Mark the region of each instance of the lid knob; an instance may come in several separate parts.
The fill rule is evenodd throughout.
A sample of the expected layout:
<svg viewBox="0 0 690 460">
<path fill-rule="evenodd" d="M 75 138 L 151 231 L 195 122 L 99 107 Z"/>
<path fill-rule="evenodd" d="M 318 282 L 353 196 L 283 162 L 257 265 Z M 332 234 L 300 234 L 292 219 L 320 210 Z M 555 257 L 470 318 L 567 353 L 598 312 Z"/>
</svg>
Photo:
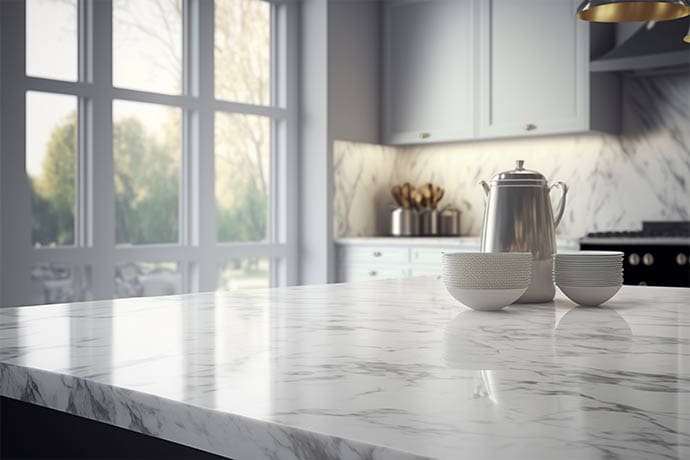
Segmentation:
<svg viewBox="0 0 690 460">
<path fill-rule="evenodd" d="M 523 170 L 524 168 L 524 160 L 517 160 L 516 163 L 516 169 L 519 170 Z"/>
</svg>

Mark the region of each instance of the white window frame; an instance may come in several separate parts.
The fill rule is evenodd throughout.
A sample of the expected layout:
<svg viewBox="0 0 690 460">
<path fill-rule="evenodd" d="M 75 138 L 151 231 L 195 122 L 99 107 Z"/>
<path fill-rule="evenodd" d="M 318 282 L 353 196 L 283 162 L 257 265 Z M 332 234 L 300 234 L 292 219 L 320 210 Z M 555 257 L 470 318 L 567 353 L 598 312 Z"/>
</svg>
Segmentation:
<svg viewBox="0 0 690 460">
<path fill-rule="evenodd" d="M 297 284 L 297 214 L 289 211 L 289 204 L 297 202 L 297 50 L 298 42 L 296 1 L 272 0 L 272 106 L 260 106 L 214 99 L 213 50 L 214 2 L 203 0 L 183 0 L 183 94 L 167 95 L 114 87 L 112 81 L 112 1 L 79 0 L 79 82 L 68 82 L 25 76 L 25 5 L 23 1 L 0 2 L 1 61 L 0 100 L 3 137 L 0 141 L 0 208 L 2 253 L 0 306 L 27 304 L 31 294 L 30 269 L 36 262 L 91 266 L 91 292 L 94 299 L 113 298 L 116 264 L 123 262 L 176 261 L 183 280 L 181 293 L 216 290 L 220 265 L 233 258 L 266 257 L 271 260 L 271 286 Z M 162 104 L 181 109 L 183 120 L 179 229 L 179 244 L 115 246 L 114 173 L 112 142 L 112 107 L 115 100 Z M 77 209 L 75 227 L 75 247 L 33 248 L 31 232 L 31 201 L 25 167 L 25 95 L 27 91 L 40 91 L 78 96 L 79 152 Z M 216 241 L 214 161 L 214 113 L 221 112 L 268 116 L 272 121 L 269 236 L 265 243 L 220 243 Z"/>
</svg>

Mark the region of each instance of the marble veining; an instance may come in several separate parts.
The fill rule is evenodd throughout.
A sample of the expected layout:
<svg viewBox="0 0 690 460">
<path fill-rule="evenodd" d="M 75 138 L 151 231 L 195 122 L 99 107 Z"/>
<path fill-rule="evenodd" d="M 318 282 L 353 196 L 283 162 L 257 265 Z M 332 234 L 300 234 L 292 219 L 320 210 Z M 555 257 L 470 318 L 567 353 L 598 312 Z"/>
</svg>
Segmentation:
<svg viewBox="0 0 690 460">
<path fill-rule="evenodd" d="M 408 181 L 416 185 L 430 181 L 445 187 L 447 195 L 442 204 L 453 205 L 462 211 L 461 230 L 463 235 L 478 235 L 481 231 L 483 212 L 483 193 L 477 183 L 481 180 L 489 180 L 494 174 L 514 167 L 514 159 L 524 159 L 526 168 L 539 171 L 551 181 L 562 180 L 568 183 L 570 190 L 566 213 L 558 231 L 562 235 L 584 236 L 588 232 L 602 230 L 632 230 L 640 228 L 641 220 L 690 220 L 690 77 L 686 74 L 623 79 L 623 128 L 620 136 L 595 133 L 398 148 L 384 147 L 336 141 L 334 148 L 334 234 L 335 238 L 386 235 L 388 208 L 392 203 L 389 193 L 391 185 Z"/>
<path fill-rule="evenodd" d="M 690 289 L 648 288 L 626 286 L 604 308 L 577 307 L 558 294 L 554 303 L 510 307 L 501 312 L 476 312 L 460 306 L 434 277 L 343 284 L 105 301 L 0 309 L 0 394 L 82 416 L 237 459 L 512 459 L 535 458 L 584 459 L 690 459 Z"/>
</svg>

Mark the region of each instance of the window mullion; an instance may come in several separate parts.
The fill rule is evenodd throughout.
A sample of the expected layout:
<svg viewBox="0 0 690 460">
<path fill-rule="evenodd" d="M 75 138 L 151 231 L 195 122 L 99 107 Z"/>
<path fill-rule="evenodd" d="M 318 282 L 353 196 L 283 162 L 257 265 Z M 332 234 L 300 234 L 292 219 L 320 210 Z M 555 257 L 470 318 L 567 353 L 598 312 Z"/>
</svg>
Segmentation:
<svg viewBox="0 0 690 460">
<path fill-rule="evenodd" d="M 89 48 L 91 55 L 86 58 L 92 62 L 94 93 L 92 101 L 90 130 L 91 134 L 90 147 L 90 182 L 96 185 L 91 188 L 90 196 L 92 213 L 87 217 L 92 229 L 91 235 L 93 272 L 92 289 L 95 298 L 112 298 L 114 290 L 115 264 L 115 206 L 113 180 L 114 176 L 112 116 L 112 2 L 108 0 L 101 0 L 97 2 L 90 2 L 92 24 L 91 29 L 99 32 L 92 34 L 92 42 Z"/>
<path fill-rule="evenodd" d="M 216 252 L 216 228 L 214 174 L 214 128 L 213 91 L 214 85 L 213 64 L 214 2 L 202 0 L 190 0 L 194 27 L 190 28 L 197 40 L 190 49 L 190 62 L 195 68 L 195 73 L 191 73 L 190 78 L 196 78 L 196 84 L 192 86 L 199 100 L 198 108 L 192 123 L 195 140 L 191 158 L 194 166 L 192 188 L 195 194 L 192 201 L 195 212 L 194 227 L 195 243 L 199 248 L 195 269 L 194 290 L 209 291 L 215 290 L 218 273 L 218 256 Z"/>
</svg>

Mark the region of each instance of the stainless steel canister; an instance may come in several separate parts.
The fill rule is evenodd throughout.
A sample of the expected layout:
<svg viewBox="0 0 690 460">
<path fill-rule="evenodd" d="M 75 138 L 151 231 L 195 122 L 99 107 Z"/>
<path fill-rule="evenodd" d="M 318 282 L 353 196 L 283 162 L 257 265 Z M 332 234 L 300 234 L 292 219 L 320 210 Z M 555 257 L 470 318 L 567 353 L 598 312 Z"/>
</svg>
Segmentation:
<svg viewBox="0 0 690 460">
<path fill-rule="evenodd" d="M 420 219 L 420 227 L 421 235 L 428 236 L 434 236 L 439 234 L 438 227 L 438 220 L 439 214 L 436 209 L 423 209 L 419 215 Z"/>
<path fill-rule="evenodd" d="M 439 213 L 439 234 L 445 236 L 460 236 L 460 221 L 461 211 L 454 208 L 446 208 Z"/>
<path fill-rule="evenodd" d="M 396 236 L 415 236 L 419 234 L 419 215 L 417 211 L 418 210 L 399 207 L 392 210 L 391 215 L 391 235 Z"/>
</svg>

